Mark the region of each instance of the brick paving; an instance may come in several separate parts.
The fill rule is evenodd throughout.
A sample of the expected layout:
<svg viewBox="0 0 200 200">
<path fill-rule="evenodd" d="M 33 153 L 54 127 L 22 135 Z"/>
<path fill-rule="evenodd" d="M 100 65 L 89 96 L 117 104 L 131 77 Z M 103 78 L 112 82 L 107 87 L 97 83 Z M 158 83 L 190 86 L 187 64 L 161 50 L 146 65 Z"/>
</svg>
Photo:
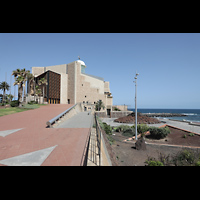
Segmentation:
<svg viewBox="0 0 200 200">
<path fill-rule="evenodd" d="M 56 146 L 47 158 L 42 162 L 41 166 L 54 166 L 52 165 L 61 166 L 77 166 L 81 165 L 81 161 L 86 140 L 90 130 L 89 128 L 47 128 L 46 123 L 49 120 L 67 109 L 73 105 L 71 104 L 52 104 L 48 105 L 39 107 L 41 108 L 35 109 L 13 114 L 0 117 L 0 132 L 10 130 L 17 129 L 21 129 L 6 136 L 0 136 L 0 161 L 17 156 Z"/>
</svg>

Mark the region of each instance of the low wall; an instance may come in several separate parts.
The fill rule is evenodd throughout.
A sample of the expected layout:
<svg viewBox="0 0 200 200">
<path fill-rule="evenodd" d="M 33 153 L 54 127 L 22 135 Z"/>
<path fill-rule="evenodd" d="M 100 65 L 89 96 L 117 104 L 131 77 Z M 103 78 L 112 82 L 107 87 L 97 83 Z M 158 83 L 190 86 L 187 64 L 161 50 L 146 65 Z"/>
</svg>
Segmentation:
<svg viewBox="0 0 200 200">
<path fill-rule="evenodd" d="M 95 111 L 95 112 L 98 117 L 102 117 L 103 118 L 107 117 L 106 112 L 105 111 L 101 112 L 103 111 Z"/>
<path fill-rule="evenodd" d="M 118 118 L 126 116 L 131 113 L 133 112 L 131 111 L 111 111 L 111 116 L 109 117 L 114 118 Z"/>
<path fill-rule="evenodd" d="M 58 122 L 59 123 L 56 123 L 52 126 L 55 127 L 62 122 L 72 117 L 80 112 L 82 112 L 82 108 L 80 104 L 78 103 L 75 107 L 70 110 L 66 115 L 65 113 L 65 116 L 61 118 Z"/>
<path fill-rule="evenodd" d="M 126 116 L 131 113 L 133 112 L 131 111 L 112 111 L 110 112 L 110 116 L 107 115 L 106 111 L 95 111 L 96 115 L 99 117 L 106 118 L 110 118 L 108 117 L 113 118 L 118 118 Z"/>
</svg>

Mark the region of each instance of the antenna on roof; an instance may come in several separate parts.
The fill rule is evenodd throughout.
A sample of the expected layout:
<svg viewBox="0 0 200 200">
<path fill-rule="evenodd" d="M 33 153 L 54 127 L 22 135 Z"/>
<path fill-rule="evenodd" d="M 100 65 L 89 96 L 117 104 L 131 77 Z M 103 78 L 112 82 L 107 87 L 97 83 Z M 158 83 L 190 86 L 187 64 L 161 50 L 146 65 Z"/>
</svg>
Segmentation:
<svg viewBox="0 0 200 200">
<path fill-rule="evenodd" d="M 80 60 L 80 56 L 78 56 L 79 61 Z"/>
</svg>

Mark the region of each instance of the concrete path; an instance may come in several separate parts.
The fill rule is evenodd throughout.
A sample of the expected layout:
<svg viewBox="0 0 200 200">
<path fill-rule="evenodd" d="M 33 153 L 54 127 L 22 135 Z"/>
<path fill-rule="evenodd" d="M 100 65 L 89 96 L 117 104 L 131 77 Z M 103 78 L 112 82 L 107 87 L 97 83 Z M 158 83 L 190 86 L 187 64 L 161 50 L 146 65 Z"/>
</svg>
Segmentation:
<svg viewBox="0 0 200 200">
<path fill-rule="evenodd" d="M 0 117 L 0 165 L 17 166 L 27 165 L 46 166 L 80 166 L 82 163 L 83 154 L 85 147 L 86 141 L 90 132 L 90 128 L 46 128 L 46 122 L 57 115 L 74 105 L 71 104 L 51 104 L 49 105 L 39 107 L 41 108 L 36 109 L 8 115 Z"/>
<path fill-rule="evenodd" d="M 93 124 L 92 125 L 93 121 L 93 117 L 95 117 L 89 112 L 81 112 L 77 114 L 71 118 L 67 120 L 62 122 L 57 126 L 55 127 L 58 128 L 90 128 Z"/>
<path fill-rule="evenodd" d="M 111 126 L 115 127 L 125 124 L 123 123 L 114 122 L 115 119 L 118 119 L 116 118 L 101 118 L 101 121 L 106 123 L 110 125 Z M 127 124 L 124 125 L 133 126 L 133 122 L 132 124 L 125 123 Z"/>
<path fill-rule="evenodd" d="M 166 122 L 166 124 L 182 129 L 192 132 L 200 134 L 200 126 L 191 125 L 185 122 L 173 121 L 174 120 L 165 119 L 161 119 Z"/>
</svg>

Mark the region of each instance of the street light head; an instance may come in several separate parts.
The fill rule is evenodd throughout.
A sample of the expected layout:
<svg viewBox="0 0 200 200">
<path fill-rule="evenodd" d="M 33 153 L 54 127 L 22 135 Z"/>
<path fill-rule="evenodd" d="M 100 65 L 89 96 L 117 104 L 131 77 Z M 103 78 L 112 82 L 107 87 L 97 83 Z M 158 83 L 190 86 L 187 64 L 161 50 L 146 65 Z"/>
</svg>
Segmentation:
<svg viewBox="0 0 200 200">
<path fill-rule="evenodd" d="M 136 76 L 140 75 L 138 74 L 140 73 L 136 73 Z"/>
</svg>

